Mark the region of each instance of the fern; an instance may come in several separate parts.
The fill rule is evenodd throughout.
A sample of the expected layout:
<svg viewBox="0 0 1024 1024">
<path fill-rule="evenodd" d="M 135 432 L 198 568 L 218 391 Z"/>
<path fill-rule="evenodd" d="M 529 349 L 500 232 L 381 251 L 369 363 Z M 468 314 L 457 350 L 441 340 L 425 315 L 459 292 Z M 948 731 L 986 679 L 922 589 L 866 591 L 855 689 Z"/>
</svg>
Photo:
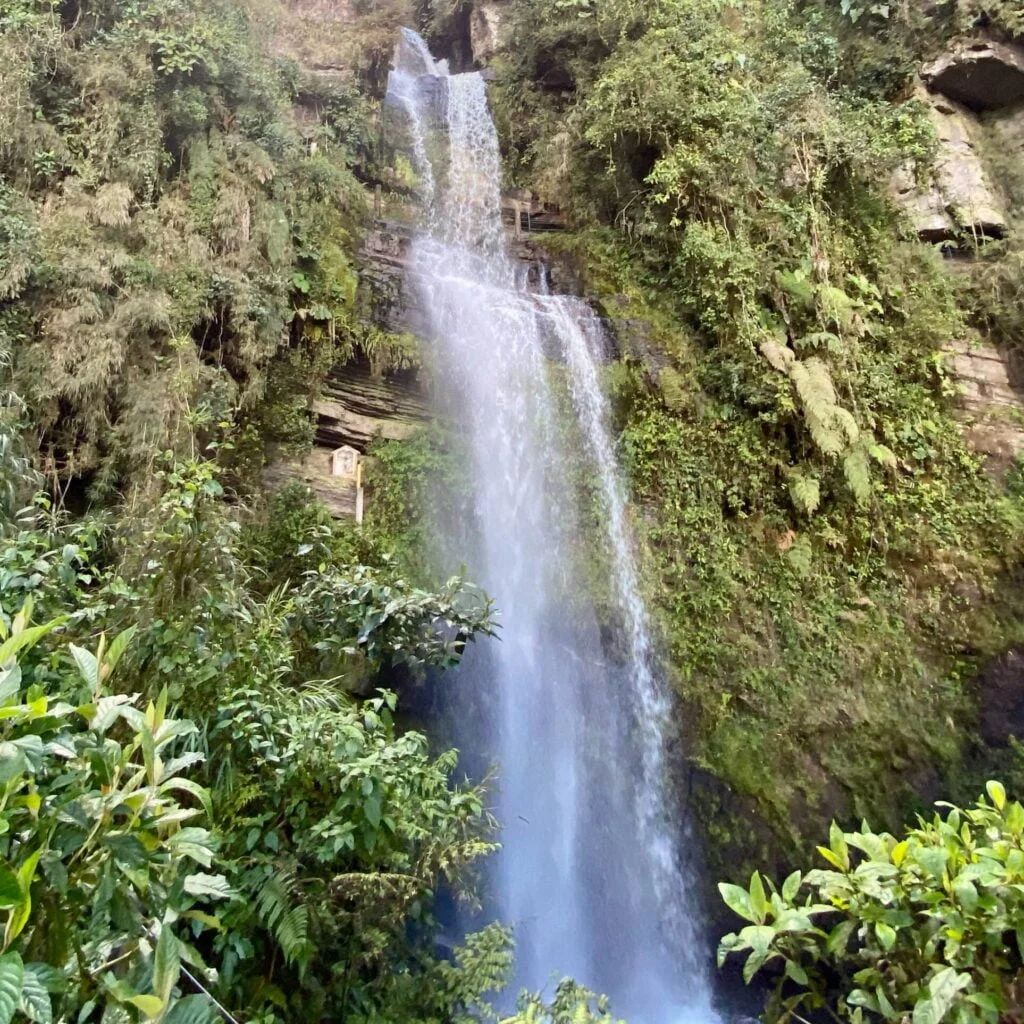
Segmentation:
<svg viewBox="0 0 1024 1024">
<path fill-rule="evenodd" d="M 809 515 L 813 513 L 820 505 L 820 484 L 817 478 L 812 476 L 806 476 L 794 471 L 790 476 L 789 485 L 790 495 L 797 510 Z"/>
<path fill-rule="evenodd" d="M 801 408 L 814 444 L 823 454 L 837 456 L 859 441 L 860 432 L 852 415 L 838 403 L 834 385 L 827 365 L 818 357 L 810 357 L 804 360 L 797 360 L 792 350 L 776 342 L 764 342 L 760 349 L 775 369 L 788 375 L 795 385 Z"/>
<path fill-rule="evenodd" d="M 287 872 L 279 872 L 268 880 L 257 895 L 256 904 L 257 915 L 274 937 L 288 964 L 296 966 L 301 975 L 308 966 L 314 952 L 314 946 L 309 936 L 309 909 L 301 903 L 294 904 L 290 901 L 294 880 Z"/>
<path fill-rule="evenodd" d="M 881 465 L 888 469 L 897 469 L 897 459 L 895 453 L 890 450 L 887 446 L 873 442 L 869 442 L 867 446 L 867 450 L 871 457 Z"/>
<path fill-rule="evenodd" d="M 848 452 L 843 461 L 843 468 L 845 479 L 859 506 L 867 504 L 871 496 L 871 482 L 867 451 L 864 446 L 857 445 Z"/>
<path fill-rule="evenodd" d="M 760 345 L 760 350 L 773 368 L 782 373 L 788 374 L 795 359 L 795 353 L 787 346 L 775 341 L 765 341 Z"/>
</svg>

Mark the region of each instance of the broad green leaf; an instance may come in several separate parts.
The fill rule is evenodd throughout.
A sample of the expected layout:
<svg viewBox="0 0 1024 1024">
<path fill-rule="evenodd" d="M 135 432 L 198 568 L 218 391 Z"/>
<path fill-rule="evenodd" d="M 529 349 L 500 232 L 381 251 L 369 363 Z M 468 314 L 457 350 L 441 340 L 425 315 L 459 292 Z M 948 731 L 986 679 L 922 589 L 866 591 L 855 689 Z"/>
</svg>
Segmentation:
<svg viewBox="0 0 1024 1024">
<path fill-rule="evenodd" d="M 176 777 L 164 781 L 158 789 L 162 793 L 173 791 L 187 792 L 197 799 L 205 812 L 208 820 L 212 821 L 213 815 L 212 802 L 208 791 L 194 781 L 185 777 Z"/>
<path fill-rule="evenodd" d="M 197 994 L 187 996 L 174 1002 L 160 1024 L 214 1024 L 220 1020 L 219 1014 L 207 996 Z"/>
<path fill-rule="evenodd" d="M 98 694 L 99 686 L 99 666 L 95 655 L 87 650 L 70 643 L 69 648 L 78 667 L 80 675 L 94 695 Z"/>
<path fill-rule="evenodd" d="M 884 951 L 888 952 L 892 949 L 896 941 L 896 930 L 889 925 L 883 922 L 877 922 L 875 925 L 875 933 Z"/>
<path fill-rule="evenodd" d="M 207 868 L 211 867 L 214 848 L 214 838 L 208 830 L 196 827 L 186 827 L 171 835 L 167 840 L 167 845 L 173 849 L 176 854 L 190 857 L 198 863 Z"/>
<path fill-rule="evenodd" d="M 952 884 L 953 891 L 958 901 L 964 910 L 969 913 L 974 911 L 978 903 L 978 893 L 974 884 L 968 879 L 957 877 Z"/>
<path fill-rule="evenodd" d="M 180 973 L 180 957 L 178 941 L 169 925 L 164 924 L 161 929 L 154 954 L 153 965 L 153 987 L 162 1004 L 166 1006 Z"/>
<path fill-rule="evenodd" d="M 0 867 L 0 907 L 5 909 L 20 904 L 23 897 L 22 888 L 15 873 L 6 867 Z"/>
<path fill-rule="evenodd" d="M 863 831 L 851 835 L 848 840 L 850 845 L 864 852 L 872 861 L 883 862 L 888 866 L 890 858 L 885 842 L 881 837 L 870 832 Z"/>
<path fill-rule="evenodd" d="M 13 951 L 0 956 L 0 1024 L 10 1024 L 19 1005 L 24 981 L 24 967 L 20 956 Z"/>
<path fill-rule="evenodd" d="M 767 912 L 767 904 L 764 887 L 759 873 L 755 870 L 751 876 L 749 892 L 750 896 L 750 905 L 756 919 L 759 924 L 764 922 Z"/>
<path fill-rule="evenodd" d="M 933 1005 L 929 998 L 922 998 L 917 1001 L 914 1007 L 912 1018 L 912 1024 L 938 1024 L 938 1018 L 936 1017 Z"/>
<path fill-rule="evenodd" d="M 941 847 L 922 847 L 915 850 L 914 856 L 917 862 L 935 879 L 941 879 L 947 867 L 947 851 Z"/>
<path fill-rule="evenodd" d="M 862 1007 L 870 1010 L 874 1012 L 879 1012 L 878 1002 L 876 996 L 872 993 L 862 989 L 854 989 L 847 994 L 845 998 L 848 1005 Z"/>
<path fill-rule="evenodd" d="M 46 991 L 52 994 L 64 992 L 67 988 L 67 979 L 62 971 L 49 964 L 40 962 L 33 962 L 24 965 L 26 976 L 31 974 Z"/>
<path fill-rule="evenodd" d="M 786 902 L 791 903 L 796 899 L 802 879 L 801 871 L 795 871 L 784 880 L 781 893 L 783 898 Z"/>
<path fill-rule="evenodd" d="M 972 993 L 965 996 L 966 1001 L 978 1006 L 984 1013 L 987 1020 L 997 1020 L 1003 1009 L 1002 1000 L 990 993 L 978 992 L 980 993 Z"/>
<path fill-rule="evenodd" d="M 25 754 L 15 742 L 3 740 L 0 744 L 0 783 L 9 783 L 30 768 Z"/>
<path fill-rule="evenodd" d="M 769 949 L 775 937 L 775 930 L 770 925 L 749 925 L 741 930 L 739 938 L 757 952 L 764 952 Z"/>
<path fill-rule="evenodd" d="M 883 986 L 880 983 L 876 988 L 875 992 L 878 1003 L 879 1010 L 884 1017 L 888 1020 L 902 1020 L 904 1013 L 897 1011 L 888 998 Z"/>
<path fill-rule="evenodd" d="M 381 794 L 379 790 L 375 790 L 369 797 L 364 804 L 364 813 L 370 826 L 375 829 L 379 827 L 382 815 Z"/>
<path fill-rule="evenodd" d="M 106 679 L 116 666 L 121 657 L 137 631 L 137 625 L 132 625 L 120 633 L 113 641 L 104 659 L 103 672 L 103 678 Z"/>
<path fill-rule="evenodd" d="M 953 967 L 945 967 L 929 980 L 928 987 L 935 1021 L 941 1021 L 953 1005 L 958 992 L 969 985 L 971 981 L 970 975 L 966 973 L 958 973 Z"/>
<path fill-rule="evenodd" d="M 1001 783 L 995 780 L 991 780 L 986 783 L 986 791 L 997 809 L 1001 811 L 1005 805 L 1006 801 L 1006 794 L 1005 789 Z"/>
<path fill-rule="evenodd" d="M 808 975 L 802 966 L 796 962 L 791 960 L 786 960 L 785 975 L 799 985 L 803 986 L 807 986 L 809 982 Z"/>
<path fill-rule="evenodd" d="M 774 929 L 766 925 L 754 925 L 744 928 L 740 933 L 740 939 L 750 945 L 752 950 L 744 965 L 743 976 L 745 982 L 749 983 L 753 976 L 769 958 L 774 958 L 781 955 L 771 950 L 771 944 L 775 936 Z"/>
<path fill-rule="evenodd" d="M 128 695 L 121 694 L 101 697 L 93 703 L 83 705 L 76 710 L 88 721 L 91 728 L 102 734 L 114 724 L 123 714 L 125 709 L 131 707 L 133 701 L 138 698 Z"/>
<path fill-rule="evenodd" d="M 746 944 L 742 942 L 737 934 L 733 933 L 729 933 L 720 940 L 717 951 L 717 963 L 718 967 L 722 967 L 730 953 L 747 948 Z"/>
<path fill-rule="evenodd" d="M 1004 816 L 1007 826 L 1013 834 L 1019 836 L 1024 829 L 1024 808 L 1019 801 L 1012 801 L 1004 812 Z"/>
<path fill-rule="evenodd" d="M 39 975 L 26 969 L 23 976 L 23 983 L 18 1010 L 37 1024 L 52 1024 L 53 1016 L 50 996 L 44 984 Z"/>
<path fill-rule="evenodd" d="M 817 846 L 817 852 L 839 871 L 846 871 L 843 861 L 830 849 L 822 846 Z"/>
<path fill-rule="evenodd" d="M 851 919 L 838 923 L 829 935 L 827 942 L 827 950 L 835 956 L 841 957 L 845 955 L 849 940 L 856 926 L 856 922 Z"/>
<path fill-rule="evenodd" d="M 132 996 L 124 1001 L 138 1008 L 147 1018 L 151 1020 L 159 1017 L 163 1010 L 164 1004 L 157 996 L 144 994 Z"/>
<path fill-rule="evenodd" d="M 28 628 L 11 636 L 0 645 L 0 666 L 4 666 L 11 659 L 21 652 L 32 647 L 36 642 L 63 622 L 65 618 L 61 618 L 42 625 Z"/>
<path fill-rule="evenodd" d="M 157 764 L 156 748 L 153 734 L 148 726 L 143 726 L 138 735 L 139 740 L 143 754 L 143 759 L 146 770 L 146 774 L 150 785 L 155 785 L 159 782 Z"/>
<path fill-rule="evenodd" d="M 842 829 L 833 821 L 830 826 L 829 839 L 829 846 L 831 850 L 835 855 L 839 862 L 841 870 L 848 871 L 850 866 L 849 852 L 846 840 Z"/>
<path fill-rule="evenodd" d="M 718 888 L 723 900 L 729 908 L 747 921 L 755 922 L 756 918 L 750 904 L 750 898 L 747 890 L 740 886 L 728 883 L 719 883 Z"/>
<path fill-rule="evenodd" d="M 217 875 L 202 873 L 195 873 L 186 877 L 184 881 L 184 890 L 192 896 L 204 896 L 216 899 L 227 899 L 234 895 L 234 891 L 224 875 Z"/>
<path fill-rule="evenodd" d="M 181 918 L 198 921 L 207 926 L 216 930 L 221 930 L 222 926 L 221 922 L 217 917 L 199 910 L 194 909 L 181 913 Z"/>
<path fill-rule="evenodd" d="M 17 877 L 22 893 L 22 900 L 16 907 L 11 910 L 6 926 L 4 940 L 5 951 L 22 931 L 28 922 L 32 910 L 31 886 L 35 876 L 35 872 L 38 861 L 43 851 L 41 847 L 30 855 L 17 870 Z"/>
</svg>

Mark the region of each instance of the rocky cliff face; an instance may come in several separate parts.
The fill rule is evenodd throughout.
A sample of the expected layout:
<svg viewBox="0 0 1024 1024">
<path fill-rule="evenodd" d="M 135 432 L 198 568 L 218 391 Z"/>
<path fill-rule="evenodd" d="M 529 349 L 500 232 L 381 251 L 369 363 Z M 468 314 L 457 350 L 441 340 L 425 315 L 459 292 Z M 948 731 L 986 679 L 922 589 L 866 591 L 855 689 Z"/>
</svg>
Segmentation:
<svg viewBox="0 0 1024 1024">
<path fill-rule="evenodd" d="M 963 269 L 963 261 L 976 259 L 986 243 L 1006 235 L 1016 212 L 998 186 L 992 154 L 1024 156 L 1024 47 L 979 38 L 960 44 L 922 70 L 915 97 L 927 105 L 939 145 L 932 174 L 923 181 L 916 178 L 911 167 L 902 168 L 893 179 L 893 190 L 922 241 L 940 245 L 951 260 L 951 270 Z M 1005 469 L 1024 448 L 1024 393 L 1018 388 L 1019 375 L 1009 356 L 987 339 L 975 334 L 950 342 L 950 365 L 959 382 L 966 435 L 997 472 Z"/>
<path fill-rule="evenodd" d="M 277 53 L 298 62 L 304 84 L 298 96 L 298 114 L 309 124 L 311 139 L 335 92 L 344 91 L 358 72 L 382 94 L 391 53 L 400 25 L 415 23 L 414 11 L 406 0 L 387 0 L 367 8 L 352 0 L 283 0 L 277 31 Z M 317 422 L 314 450 L 306 457 L 284 460 L 268 469 L 271 484 L 291 478 L 303 480 L 337 516 L 354 514 L 354 489 L 330 477 L 330 451 L 347 444 L 364 453 L 375 439 L 403 440 L 424 423 L 428 415 L 423 383 L 416 371 L 376 374 L 366 362 L 335 366 L 314 406 Z M 417 211 L 406 182 L 401 182 L 396 156 L 404 153 L 406 165 L 412 159 L 403 143 L 403 127 L 385 106 L 378 129 L 387 144 L 380 184 L 368 184 L 367 202 L 374 216 L 360 251 L 358 302 L 361 316 L 378 331 L 422 337 L 425 332 L 422 313 L 406 278 L 408 251 Z M 544 233 L 565 227 L 559 210 L 523 190 L 504 196 L 502 214 L 513 252 L 535 272 L 541 261 L 549 265 L 550 284 L 558 291 L 578 291 L 578 283 L 568 262 L 551 261 L 539 243 Z M 453 66 L 485 65 L 501 47 L 504 14 L 510 0 L 482 0 L 464 12 L 451 45 Z"/>
</svg>

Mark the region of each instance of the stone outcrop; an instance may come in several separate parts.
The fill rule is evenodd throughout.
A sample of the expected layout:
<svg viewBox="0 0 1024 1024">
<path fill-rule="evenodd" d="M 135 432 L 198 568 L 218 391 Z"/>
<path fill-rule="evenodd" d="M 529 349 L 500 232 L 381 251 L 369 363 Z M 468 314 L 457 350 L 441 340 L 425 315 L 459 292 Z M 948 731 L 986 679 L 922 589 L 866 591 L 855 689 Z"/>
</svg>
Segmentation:
<svg viewBox="0 0 1024 1024">
<path fill-rule="evenodd" d="M 314 449 L 306 455 L 278 460 L 266 468 L 263 483 L 271 489 L 296 480 L 305 483 L 336 517 L 354 516 L 356 512 L 356 486 L 352 478 L 332 475 L 332 452 L 346 444 L 363 453 L 374 439 L 404 440 L 427 421 L 428 411 L 416 376 L 413 371 L 377 377 L 365 362 L 356 362 L 333 368 L 314 407 L 317 418 Z"/>
<path fill-rule="evenodd" d="M 427 420 L 428 412 L 416 375 L 412 371 L 376 377 L 365 363 L 350 363 L 333 368 L 314 407 L 317 416 L 316 443 L 328 451 L 347 444 L 363 452 L 374 438 L 390 440 L 405 440 Z"/>
<path fill-rule="evenodd" d="M 923 241 L 943 244 L 949 250 L 959 250 L 957 258 L 948 264 L 951 270 L 968 268 L 980 242 L 1005 235 L 1008 229 L 1008 203 L 995 184 L 996 176 L 985 162 L 994 138 L 1001 156 L 1024 158 L 1024 48 L 983 39 L 961 44 L 922 70 L 915 98 L 926 104 L 939 142 L 932 179 L 925 181 L 915 180 L 912 168 L 901 168 L 892 181 L 893 191 Z M 994 473 L 1002 474 L 1024 448 L 1024 393 L 1017 388 L 1023 380 L 1007 354 L 985 339 L 976 337 L 952 343 L 947 350 L 950 369 L 958 382 L 964 435 Z"/>
<path fill-rule="evenodd" d="M 470 41 L 473 60 L 478 64 L 483 64 L 489 61 L 501 47 L 503 41 L 502 36 L 503 24 L 508 0 L 477 0 L 472 7 L 470 15 Z"/>
<path fill-rule="evenodd" d="M 951 366 L 959 385 L 965 437 L 975 451 L 984 456 L 988 469 L 999 477 L 1012 465 L 1018 454 L 1024 450 L 1024 395 L 1014 385 L 1014 375 L 1007 357 L 988 341 L 977 339 L 970 342 L 960 340 L 949 348 Z"/>
<path fill-rule="evenodd" d="M 894 172 L 890 187 L 894 196 L 913 226 L 919 238 L 928 243 L 952 242 L 957 237 L 957 225 L 948 211 L 946 203 L 934 179 L 923 182 L 916 180 L 913 165 L 903 165 Z"/>
<path fill-rule="evenodd" d="M 892 189 L 923 241 L 969 247 L 985 239 L 1004 236 L 1008 228 L 1004 197 L 994 185 L 980 142 L 988 124 L 1012 152 L 1024 158 L 1024 47 L 987 39 L 964 41 L 922 70 L 915 98 L 926 103 L 937 134 L 938 150 L 932 180 L 915 180 L 912 166 L 901 168 L 893 178 Z M 985 127 L 979 119 L 981 113 L 988 115 Z"/>
<path fill-rule="evenodd" d="M 976 139 L 977 125 L 967 109 L 944 97 L 935 97 L 931 105 L 931 113 L 939 144 L 939 150 L 936 160 L 936 184 L 946 209 L 958 226 L 974 238 L 1000 237 L 1006 232 L 1007 224 L 1002 202 L 985 169 Z"/>
<path fill-rule="evenodd" d="M 1015 45 L 982 39 L 963 43 L 922 70 L 921 77 L 931 90 L 941 94 L 975 111 L 1001 109 L 1024 101 L 1024 49 Z"/>
<path fill-rule="evenodd" d="M 947 97 L 919 88 L 917 98 L 927 105 L 938 142 L 933 178 L 925 181 L 916 180 L 912 167 L 904 166 L 893 177 L 892 190 L 922 240 L 932 243 L 947 242 L 955 245 L 962 236 L 974 242 L 1006 234 L 1007 223 L 1002 200 L 985 167 L 978 143 L 981 127 L 970 110 Z"/>
<path fill-rule="evenodd" d="M 949 349 L 950 365 L 958 381 L 964 418 L 964 435 L 975 450 L 986 457 L 987 464 L 994 472 L 1001 473 L 1011 465 L 1019 452 L 1024 451 L 1024 395 L 1014 385 L 1015 372 L 1007 357 L 990 342 L 980 339 L 956 341 Z"/>
<path fill-rule="evenodd" d="M 324 504 L 335 518 L 354 517 L 356 509 L 356 486 L 352 481 L 332 476 L 331 471 L 331 451 L 319 447 L 304 456 L 278 460 L 268 465 L 263 474 L 263 483 L 266 488 L 272 490 L 297 481 L 306 485 L 316 498 Z"/>
</svg>

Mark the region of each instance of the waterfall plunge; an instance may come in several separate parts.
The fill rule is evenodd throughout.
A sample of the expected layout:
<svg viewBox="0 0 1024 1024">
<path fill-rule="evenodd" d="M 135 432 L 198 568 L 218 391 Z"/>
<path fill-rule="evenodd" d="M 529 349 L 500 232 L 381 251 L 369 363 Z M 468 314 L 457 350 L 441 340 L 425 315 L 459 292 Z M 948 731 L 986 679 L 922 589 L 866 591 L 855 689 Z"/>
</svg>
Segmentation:
<svg viewBox="0 0 1024 1024">
<path fill-rule="evenodd" d="M 425 229 L 412 246 L 410 283 L 422 300 L 439 401 L 464 431 L 471 450 L 476 539 L 471 559 L 472 574 L 493 595 L 500 610 L 501 639 L 463 666 L 487 706 L 486 725 L 459 739 L 498 762 L 497 813 L 505 831 L 492 880 L 494 913 L 514 928 L 517 945 L 517 985 L 539 989 L 563 974 L 612 997 L 614 1010 L 634 1024 L 705 1024 L 714 1018 L 679 854 L 684 832 L 664 794 L 665 731 L 672 708 L 656 669 L 629 531 L 626 500 L 609 435 L 607 404 L 600 386 L 600 362 L 605 345 L 601 325 L 584 301 L 528 290 L 506 248 L 500 205 L 500 156 L 482 79 L 475 73 L 450 76 L 415 33 L 403 29 L 389 82 L 388 103 L 404 112 L 425 211 Z M 606 655 L 580 573 L 580 530 L 590 530 L 609 578 L 606 616 L 617 623 L 620 651 Z M 574 498 L 582 466 L 600 522 L 595 529 Z"/>
</svg>

